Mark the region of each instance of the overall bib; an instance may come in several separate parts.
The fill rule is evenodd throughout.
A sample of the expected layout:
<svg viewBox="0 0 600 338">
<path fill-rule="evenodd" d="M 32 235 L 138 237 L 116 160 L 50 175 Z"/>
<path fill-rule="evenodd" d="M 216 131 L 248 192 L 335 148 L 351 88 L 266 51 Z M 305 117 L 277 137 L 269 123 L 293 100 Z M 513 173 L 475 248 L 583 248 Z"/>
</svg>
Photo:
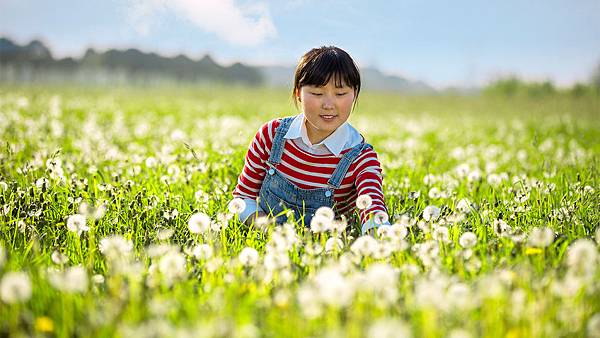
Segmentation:
<svg viewBox="0 0 600 338">
<path fill-rule="evenodd" d="M 287 221 L 286 209 L 294 212 L 295 218 L 299 223 L 303 220 L 305 226 L 309 226 L 312 218 L 319 207 L 325 206 L 334 208 L 334 190 L 339 188 L 351 164 L 361 153 L 367 147 L 372 148 L 368 143 L 362 143 L 357 145 L 343 155 L 329 180 L 325 188 L 304 189 L 298 187 L 286 178 L 276 169 L 281 160 L 286 140 L 284 136 L 290 127 L 293 117 L 287 117 L 282 119 L 280 124 L 276 129 L 271 151 L 267 164 L 266 174 L 259 193 L 259 206 L 266 213 L 276 217 L 276 223 L 281 224 Z"/>
</svg>

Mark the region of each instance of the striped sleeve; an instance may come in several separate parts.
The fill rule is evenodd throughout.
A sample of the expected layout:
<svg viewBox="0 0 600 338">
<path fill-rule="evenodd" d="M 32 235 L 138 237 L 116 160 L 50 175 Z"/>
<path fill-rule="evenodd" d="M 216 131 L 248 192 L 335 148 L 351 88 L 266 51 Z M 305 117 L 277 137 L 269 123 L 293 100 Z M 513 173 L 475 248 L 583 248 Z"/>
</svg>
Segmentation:
<svg viewBox="0 0 600 338">
<path fill-rule="evenodd" d="M 370 207 L 360 212 L 361 223 L 365 223 L 368 222 L 372 214 L 379 211 L 387 212 L 384 200 L 382 185 L 383 178 L 382 175 L 382 170 L 376 152 L 371 149 L 366 149 L 356 160 L 357 164 L 355 180 L 355 184 L 357 191 L 357 196 L 368 195 L 372 198 L 372 203 Z"/>
<path fill-rule="evenodd" d="M 249 199 L 257 199 L 264 177 L 267 165 L 266 163 L 269 157 L 275 130 L 280 123 L 280 120 L 271 120 L 260 127 L 249 146 L 248 150 L 245 157 L 245 164 L 238 178 L 237 184 L 233 192 L 233 198 L 237 197 Z"/>
</svg>

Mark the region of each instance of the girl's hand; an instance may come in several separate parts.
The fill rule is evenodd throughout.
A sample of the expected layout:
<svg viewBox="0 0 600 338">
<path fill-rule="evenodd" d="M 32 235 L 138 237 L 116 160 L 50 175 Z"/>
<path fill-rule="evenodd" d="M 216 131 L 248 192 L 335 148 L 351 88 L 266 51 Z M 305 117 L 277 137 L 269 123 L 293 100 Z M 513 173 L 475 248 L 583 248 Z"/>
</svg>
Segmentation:
<svg viewBox="0 0 600 338">
<path fill-rule="evenodd" d="M 258 212 L 253 214 L 248 217 L 244 223 L 248 226 L 252 225 L 254 223 L 255 219 L 263 216 L 267 216 L 266 213 L 260 211 Z"/>
</svg>

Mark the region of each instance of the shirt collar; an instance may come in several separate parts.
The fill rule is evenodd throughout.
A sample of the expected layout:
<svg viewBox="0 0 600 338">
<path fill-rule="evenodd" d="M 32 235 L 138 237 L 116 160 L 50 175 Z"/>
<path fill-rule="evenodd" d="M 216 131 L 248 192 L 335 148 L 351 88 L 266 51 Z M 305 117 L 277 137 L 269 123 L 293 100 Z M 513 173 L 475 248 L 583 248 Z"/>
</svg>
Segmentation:
<svg viewBox="0 0 600 338">
<path fill-rule="evenodd" d="M 340 154 L 349 140 L 349 126 L 347 122 L 345 122 L 341 125 L 330 135 L 318 144 L 312 144 L 308 138 L 303 112 L 294 118 L 287 132 L 283 137 L 287 139 L 294 139 L 301 138 L 304 143 L 310 147 L 315 147 L 321 145 L 323 145 L 336 156 L 340 156 Z"/>
</svg>

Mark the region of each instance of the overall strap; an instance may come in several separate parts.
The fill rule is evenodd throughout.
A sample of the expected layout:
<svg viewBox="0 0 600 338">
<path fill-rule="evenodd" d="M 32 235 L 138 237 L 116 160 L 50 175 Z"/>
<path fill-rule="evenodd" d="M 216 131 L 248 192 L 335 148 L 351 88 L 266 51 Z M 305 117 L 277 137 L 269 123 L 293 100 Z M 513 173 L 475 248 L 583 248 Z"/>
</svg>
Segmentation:
<svg viewBox="0 0 600 338">
<path fill-rule="evenodd" d="M 295 117 L 286 117 L 281 119 L 280 125 L 275 129 L 275 135 L 272 144 L 270 155 L 267 163 L 269 166 L 273 166 L 277 164 L 281 161 L 282 154 L 284 149 L 285 141 L 284 137 L 288 130 L 294 118 Z"/>
<path fill-rule="evenodd" d="M 367 143 L 362 143 L 355 146 L 349 151 L 344 154 L 340 160 L 336 168 L 328 182 L 329 185 L 337 188 L 341 185 L 342 181 L 346 174 L 350 166 L 363 151 L 364 149 L 373 147 Z"/>
</svg>

